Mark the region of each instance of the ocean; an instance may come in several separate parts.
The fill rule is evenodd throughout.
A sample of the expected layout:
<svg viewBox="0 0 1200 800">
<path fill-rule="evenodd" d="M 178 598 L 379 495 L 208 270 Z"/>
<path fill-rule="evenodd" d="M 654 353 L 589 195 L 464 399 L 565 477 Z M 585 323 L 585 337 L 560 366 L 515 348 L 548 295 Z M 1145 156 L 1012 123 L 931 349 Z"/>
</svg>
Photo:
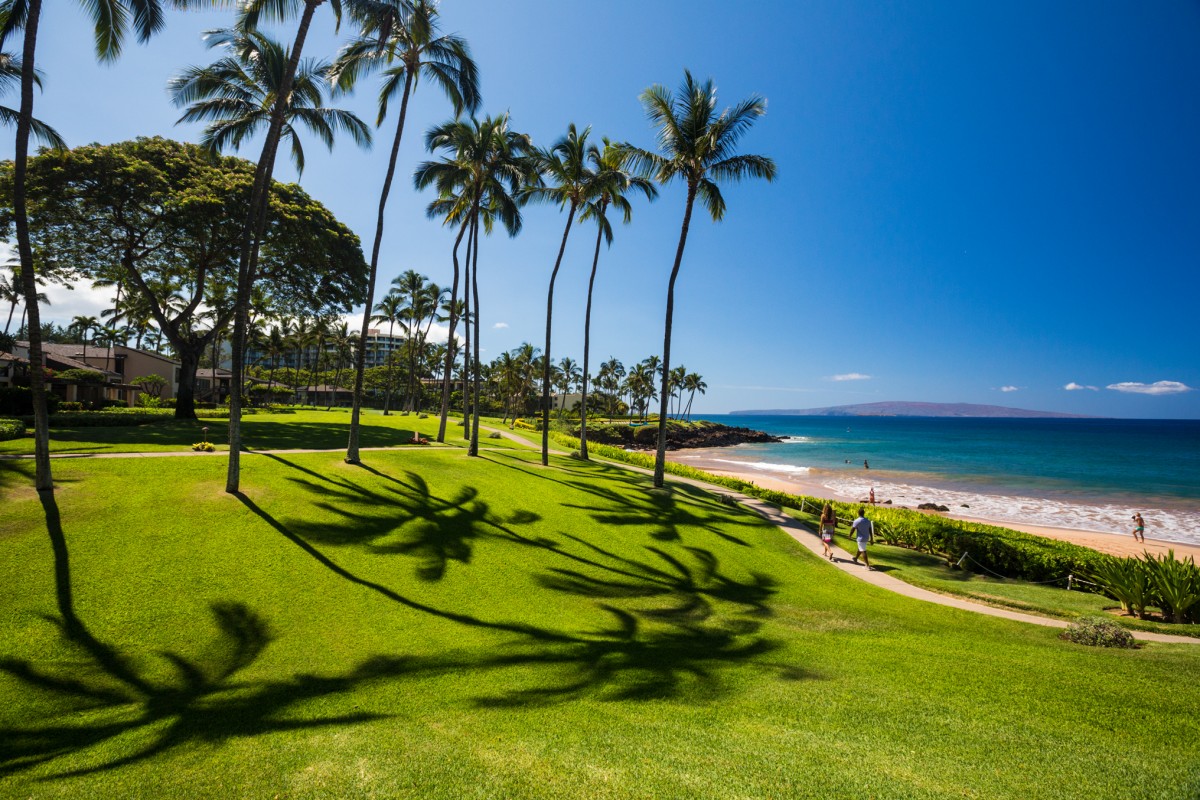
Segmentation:
<svg viewBox="0 0 1200 800">
<path fill-rule="evenodd" d="M 954 514 L 990 520 L 1122 534 L 1132 529 L 1131 515 L 1139 510 L 1147 522 L 1147 537 L 1200 545 L 1200 420 L 1026 419 L 708 415 L 712 421 L 765 431 L 785 438 L 785 442 L 676 453 L 674 459 L 728 462 L 730 470 L 817 482 L 839 498 L 858 500 L 874 488 L 877 500 L 912 507 L 925 501 L 948 506 Z"/>
</svg>

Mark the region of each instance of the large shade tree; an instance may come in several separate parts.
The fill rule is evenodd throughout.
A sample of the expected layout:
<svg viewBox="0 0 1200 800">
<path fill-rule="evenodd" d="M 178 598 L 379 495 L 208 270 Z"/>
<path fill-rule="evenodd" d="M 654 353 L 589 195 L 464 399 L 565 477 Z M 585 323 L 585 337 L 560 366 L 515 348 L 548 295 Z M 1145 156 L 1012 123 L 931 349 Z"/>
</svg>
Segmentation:
<svg viewBox="0 0 1200 800">
<path fill-rule="evenodd" d="M 30 160 L 31 242 L 40 263 L 60 272 L 68 271 L 93 279 L 128 281 L 182 361 L 176 417 L 194 417 L 193 394 L 195 369 L 206 346 L 230 321 L 233 309 L 226 299 L 236 284 L 236 266 L 241 234 L 239 215 L 247 200 L 255 166 L 238 158 L 214 158 L 201 147 L 155 137 L 108 145 L 92 145 L 61 153 L 47 153 Z M 332 306 L 346 310 L 362 300 L 367 268 L 356 236 L 295 184 L 273 184 L 259 266 L 265 278 L 259 293 L 264 302 L 284 314 Z M 0 221 L 11 222 L 11 170 L 0 170 Z M 199 315 L 210 308 L 213 316 L 199 325 Z M 182 303 L 176 301 L 176 291 L 185 295 Z"/>
<path fill-rule="evenodd" d="M 432 0 L 357 0 L 348 7 L 348 15 L 359 31 L 340 52 L 335 65 L 334 78 L 339 89 L 347 92 L 363 76 L 378 70 L 383 78 L 379 93 L 377 125 L 382 125 L 387 115 L 389 104 L 399 93 L 400 107 L 378 204 L 375 234 L 371 249 L 368 291 L 355 367 L 356 374 L 346 461 L 355 464 L 359 459 L 359 423 L 365 364 L 365 352 L 385 222 L 385 211 L 394 177 L 407 116 L 409 99 L 422 77 L 438 86 L 451 102 L 456 114 L 476 111 L 480 101 L 478 70 L 462 37 L 440 33 L 437 3 Z"/>
<path fill-rule="evenodd" d="M 767 156 L 737 153 L 736 149 L 743 135 L 766 110 L 766 99 L 754 95 L 718 113 L 716 89 L 711 79 L 698 83 L 688 70 L 676 94 L 659 84 L 649 88 L 640 97 L 651 124 L 657 128 L 659 153 L 629 146 L 629 155 L 635 170 L 649 172 L 662 185 L 679 179 L 686 188 L 685 210 L 675 257 L 669 280 L 665 316 L 657 447 L 653 485 L 662 487 L 664 477 L 670 372 L 670 357 L 675 287 L 683 256 L 695 201 L 700 199 L 714 222 L 724 218 L 726 206 L 718 184 L 751 178 L 774 179 L 776 172 L 775 162 Z"/>
<path fill-rule="evenodd" d="M 21 270 L 19 274 L 28 317 L 30 377 L 34 416 L 35 460 L 35 488 L 40 491 L 51 491 L 53 487 L 49 446 L 49 420 L 45 385 L 40 316 L 38 303 L 37 272 L 29 235 L 27 176 L 30 137 L 34 130 L 34 88 L 38 72 L 35 62 L 42 5 L 41 0 L 10 0 L 3 5 L 3 15 L 0 21 L 0 45 L 20 31 L 22 35 L 22 50 L 20 58 L 20 102 L 16 122 L 12 199 L 13 221 Z M 127 31 L 131 26 L 139 41 L 144 43 L 164 25 L 161 0 L 111 0 L 80 3 L 93 21 L 95 53 L 101 61 L 112 62 L 120 55 Z"/>
</svg>

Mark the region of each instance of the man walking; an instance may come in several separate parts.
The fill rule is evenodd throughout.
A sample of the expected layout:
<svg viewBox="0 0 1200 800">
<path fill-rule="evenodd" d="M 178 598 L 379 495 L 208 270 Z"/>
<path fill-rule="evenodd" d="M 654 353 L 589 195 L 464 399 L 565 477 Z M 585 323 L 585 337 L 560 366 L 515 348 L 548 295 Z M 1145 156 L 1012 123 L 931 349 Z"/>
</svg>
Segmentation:
<svg viewBox="0 0 1200 800">
<path fill-rule="evenodd" d="M 870 564 L 867 554 L 867 545 L 873 537 L 873 523 L 864 516 L 865 509 L 861 506 L 858 510 L 858 517 L 852 522 L 851 527 L 854 532 L 857 543 L 857 552 L 853 559 L 853 563 L 858 563 L 860 555 L 869 570 L 873 569 Z"/>
</svg>

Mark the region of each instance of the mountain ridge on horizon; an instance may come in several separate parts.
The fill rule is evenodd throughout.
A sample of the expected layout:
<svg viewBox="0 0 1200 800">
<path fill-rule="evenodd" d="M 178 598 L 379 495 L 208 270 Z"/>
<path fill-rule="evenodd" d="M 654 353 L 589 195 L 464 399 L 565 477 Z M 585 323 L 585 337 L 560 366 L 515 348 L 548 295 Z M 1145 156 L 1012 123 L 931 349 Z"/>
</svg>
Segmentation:
<svg viewBox="0 0 1200 800">
<path fill-rule="evenodd" d="M 730 414 L 753 416 L 845 416 L 850 417 L 873 416 L 991 418 L 1093 418 L 1087 415 L 1031 410 L 999 406 L 965 403 L 942 403 L 899 401 L 879 402 L 804 409 L 754 409 L 731 411 Z"/>
</svg>

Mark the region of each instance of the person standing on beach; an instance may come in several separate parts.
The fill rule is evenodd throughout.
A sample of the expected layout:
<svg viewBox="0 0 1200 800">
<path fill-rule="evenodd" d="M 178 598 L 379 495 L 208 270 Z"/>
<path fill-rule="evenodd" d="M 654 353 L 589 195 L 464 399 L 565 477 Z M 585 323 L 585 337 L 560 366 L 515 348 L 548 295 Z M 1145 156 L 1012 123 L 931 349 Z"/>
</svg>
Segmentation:
<svg viewBox="0 0 1200 800">
<path fill-rule="evenodd" d="M 836 528 L 836 516 L 830 504 L 826 503 L 822 511 L 820 522 L 820 533 L 824 549 L 824 555 L 831 561 L 835 561 L 832 549 L 833 536 Z"/>
<path fill-rule="evenodd" d="M 861 506 L 858 510 L 858 516 L 850 526 L 854 532 L 857 544 L 857 552 L 853 559 L 853 563 L 858 563 L 859 557 L 863 557 L 863 562 L 869 570 L 873 569 L 870 564 L 867 554 L 867 545 L 873 537 L 873 524 L 865 516 L 865 509 Z"/>
<path fill-rule="evenodd" d="M 870 505 L 875 506 L 876 504 L 875 492 L 872 486 L 869 493 L 869 501 Z"/>
<path fill-rule="evenodd" d="M 1144 543 L 1145 539 L 1144 534 L 1145 523 L 1140 512 L 1136 512 L 1132 518 L 1135 524 L 1133 534 L 1136 541 Z"/>
</svg>

